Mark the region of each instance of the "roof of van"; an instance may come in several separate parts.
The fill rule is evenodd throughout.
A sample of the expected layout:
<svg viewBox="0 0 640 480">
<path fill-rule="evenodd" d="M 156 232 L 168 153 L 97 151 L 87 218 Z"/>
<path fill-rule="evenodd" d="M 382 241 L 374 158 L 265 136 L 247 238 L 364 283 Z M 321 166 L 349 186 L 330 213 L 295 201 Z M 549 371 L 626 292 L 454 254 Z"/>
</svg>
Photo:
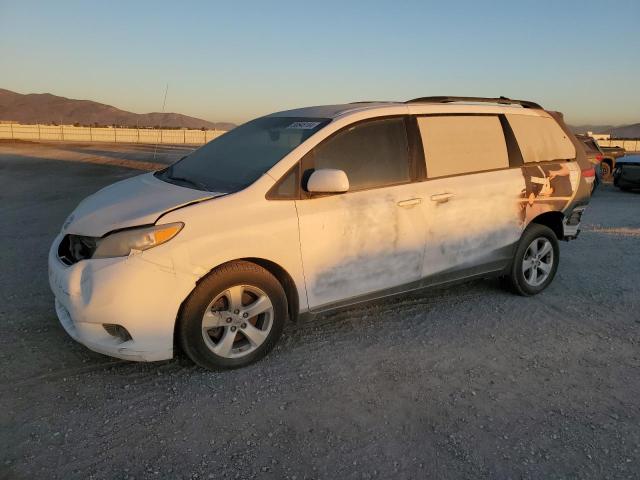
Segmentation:
<svg viewBox="0 0 640 480">
<path fill-rule="evenodd" d="M 313 118 L 335 118 L 351 111 L 358 111 L 377 108 L 376 107 L 388 105 L 386 102 L 368 102 L 366 103 L 359 103 L 313 106 L 294 109 L 274 113 L 268 116 L 306 117 Z"/>
<path fill-rule="evenodd" d="M 435 112 L 455 111 L 457 113 L 464 111 L 481 113 L 502 112 L 524 113 L 523 110 L 535 110 L 542 112 L 542 107 L 533 102 L 517 100 L 511 100 L 504 97 L 494 98 L 472 97 L 424 97 L 406 102 L 380 101 L 358 102 L 343 104 L 312 106 L 272 113 L 270 116 L 302 117 L 307 118 L 329 118 L 334 119 L 352 113 L 370 110 L 396 110 L 400 107 L 420 107 L 420 110 L 429 110 Z"/>
</svg>

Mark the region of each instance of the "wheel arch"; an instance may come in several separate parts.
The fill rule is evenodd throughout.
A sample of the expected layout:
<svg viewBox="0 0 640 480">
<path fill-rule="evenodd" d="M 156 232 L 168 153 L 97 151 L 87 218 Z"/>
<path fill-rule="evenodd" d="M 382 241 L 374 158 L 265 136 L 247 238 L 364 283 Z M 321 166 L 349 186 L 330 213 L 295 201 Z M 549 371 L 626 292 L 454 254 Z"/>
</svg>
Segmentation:
<svg viewBox="0 0 640 480">
<path fill-rule="evenodd" d="M 189 293 L 182 301 L 178 310 L 174 324 L 173 344 L 174 358 L 181 349 L 179 339 L 179 322 L 183 307 L 185 303 L 198 284 L 210 273 L 223 265 L 239 261 L 251 262 L 264 268 L 277 278 L 284 289 L 287 301 L 287 307 L 290 320 L 297 321 L 300 310 L 299 306 L 300 302 L 299 296 L 295 282 L 290 274 L 283 267 L 272 261 L 263 258 L 251 257 L 243 257 L 223 262 L 213 267 L 196 281 L 193 288 Z"/>
<path fill-rule="evenodd" d="M 210 273 L 223 265 L 239 261 L 251 262 L 260 266 L 275 276 L 282 286 L 285 291 L 287 299 L 288 312 L 291 320 L 297 320 L 300 309 L 300 301 L 298 291 L 294 279 L 285 268 L 275 262 L 264 258 L 256 257 L 242 257 L 223 262 L 213 267 L 205 274 L 200 277 L 195 283 L 194 288 Z"/>
<path fill-rule="evenodd" d="M 285 291 L 289 316 L 291 321 L 296 321 L 298 317 L 300 309 L 299 297 L 297 288 L 292 276 L 280 265 L 272 261 L 263 258 L 253 257 L 244 257 L 236 260 L 246 261 L 257 264 L 275 276 L 282 286 Z"/>
<path fill-rule="evenodd" d="M 564 214 L 558 211 L 551 211 L 540 214 L 533 219 L 529 222 L 546 226 L 552 230 L 555 234 L 558 240 L 564 240 Z"/>
<path fill-rule="evenodd" d="M 612 171 L 613 169 L 615 164 L 615 160 L 613 157 L 609 157 L 605 156 L 602 160 L 601 163 L 605 163 L 608 164 L 611 169 Z"/>
</svg>

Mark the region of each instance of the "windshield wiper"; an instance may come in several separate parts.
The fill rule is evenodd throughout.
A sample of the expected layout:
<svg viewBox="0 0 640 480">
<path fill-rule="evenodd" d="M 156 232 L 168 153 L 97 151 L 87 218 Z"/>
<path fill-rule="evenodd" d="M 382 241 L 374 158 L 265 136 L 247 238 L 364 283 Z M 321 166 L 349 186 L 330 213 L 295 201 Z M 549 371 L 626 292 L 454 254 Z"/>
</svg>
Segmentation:
<svg viewBox="0 0 640 480">
<path fill-rule="evenodd" d="M 189 184 L 199 189 L 206 191 L 208 191 L 208 190 L 207 186 L 201 183 L 187 178 L 181 177 L 176 177 L 168 174 L 167 178 L 179 182 L 181 182 Z"/>
<path fill-rule="evenodd" d="M 175 176 L 172 174 L 173 166 L 171 166 L 164 171 L 164 173 L 166 178 L 175 181 L 189 184 L 197 188 L 205 191 L 209 191 L 208 187 L 202 183 L 193 180 L 185 177 Z"/>
</svg>

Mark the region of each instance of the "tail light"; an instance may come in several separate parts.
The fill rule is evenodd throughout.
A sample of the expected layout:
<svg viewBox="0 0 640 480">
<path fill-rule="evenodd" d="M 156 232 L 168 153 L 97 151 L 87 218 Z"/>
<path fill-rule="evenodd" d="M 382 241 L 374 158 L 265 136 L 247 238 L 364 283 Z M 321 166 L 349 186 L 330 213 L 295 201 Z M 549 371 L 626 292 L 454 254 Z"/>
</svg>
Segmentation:
<svg viewBox="0 0 640 480">
<path fill-rule="evenodd" d="M 595 156 L 595 158 L 596 162 L 600 163 L 603 159 L 603 155 L 601 154 L 599 154 Z"/>
<path fill-rule="evenodd" d="M 591 168 L 581 170 L 582 176 L 588 182 L 586 183 L 591 183 L 595 181 L 595 168 L 591 167 Z"/>
</svg>

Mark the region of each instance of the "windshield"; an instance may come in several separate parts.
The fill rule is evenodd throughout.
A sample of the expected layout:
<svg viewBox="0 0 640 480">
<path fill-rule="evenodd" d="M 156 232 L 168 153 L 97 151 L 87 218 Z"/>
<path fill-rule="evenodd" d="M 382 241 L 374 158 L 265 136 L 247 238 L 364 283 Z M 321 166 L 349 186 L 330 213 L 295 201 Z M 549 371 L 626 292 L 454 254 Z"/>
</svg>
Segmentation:
<svg viewBox="0 0 640 480">
<path fill-rule="evenodd" d="M 242 189 L 251 184 L 286 155 L 327 124 L 331 120 L 322 118 L 276 117 L 267 116 L 259 118 L 242 125 L 217 138 L 203 146 L 169 167 L 156 173 L 157 177 L 165 181 L 202 190 L 224 193 L 231 193 Z"/>
</svg>

